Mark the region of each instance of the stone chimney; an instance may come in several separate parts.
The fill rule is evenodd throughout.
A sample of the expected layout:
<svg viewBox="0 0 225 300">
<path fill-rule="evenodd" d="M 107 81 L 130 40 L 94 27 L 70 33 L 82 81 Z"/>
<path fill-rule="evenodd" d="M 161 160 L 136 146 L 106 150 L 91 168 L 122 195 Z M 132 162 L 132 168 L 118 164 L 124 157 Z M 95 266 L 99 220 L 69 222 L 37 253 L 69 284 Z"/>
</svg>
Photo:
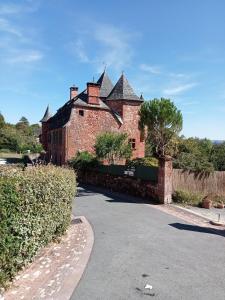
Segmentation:
<svg viewBox="0 0 225 300">
<path fill-rule="evenodd" d="M 88 104 L 100 105 L 99 104 L 100 88 L 100 84 L 91 82 L 88 82 L 87 85 L 87 90 Z"/>
<path fill-rule="evenodd" d="M 71 87 L 70 88 L 70 100 L 77 96 L 78 94 L 78 87 L 74 86 L 73 86 Z"/>
</svg>

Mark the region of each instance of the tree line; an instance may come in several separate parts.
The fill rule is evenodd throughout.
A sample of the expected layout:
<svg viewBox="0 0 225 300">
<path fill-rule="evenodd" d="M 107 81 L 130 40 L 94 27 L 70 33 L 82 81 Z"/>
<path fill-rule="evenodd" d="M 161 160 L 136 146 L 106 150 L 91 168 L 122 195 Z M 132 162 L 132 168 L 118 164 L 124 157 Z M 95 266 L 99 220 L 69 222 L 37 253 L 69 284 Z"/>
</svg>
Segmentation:
<svg viewBox="0 0 225 300">
<path fill-rule="evenodd" d="M 27 118 L 23 117 L 15 124 L 11 124 L 6 122 L 4 117 L 0 112 L 0 152 L 12 152 L 23 153 L 28 150 L 32 152 L 39 152 L 43 149 L 39 141 L 39 136 L 41 128 L 39 124 L 30 124 Z"/>
</svg>

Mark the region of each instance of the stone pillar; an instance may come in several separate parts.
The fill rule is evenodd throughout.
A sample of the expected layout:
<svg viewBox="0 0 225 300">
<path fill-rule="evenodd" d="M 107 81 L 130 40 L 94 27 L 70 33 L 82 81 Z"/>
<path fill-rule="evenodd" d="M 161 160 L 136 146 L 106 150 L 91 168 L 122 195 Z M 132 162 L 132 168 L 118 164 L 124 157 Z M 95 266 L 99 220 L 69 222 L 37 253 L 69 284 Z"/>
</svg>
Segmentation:
<svg viewBox="0 0 225 300">
<path fill-rule="evenodd" d="M 159 200 L 161 204 L 170 204 L 172 201 L 172 181 L 173 173 L 172 158 L 170 157 L 167 157 L 159 159 L 158 181 L 158 194 Z"/>
</svg>

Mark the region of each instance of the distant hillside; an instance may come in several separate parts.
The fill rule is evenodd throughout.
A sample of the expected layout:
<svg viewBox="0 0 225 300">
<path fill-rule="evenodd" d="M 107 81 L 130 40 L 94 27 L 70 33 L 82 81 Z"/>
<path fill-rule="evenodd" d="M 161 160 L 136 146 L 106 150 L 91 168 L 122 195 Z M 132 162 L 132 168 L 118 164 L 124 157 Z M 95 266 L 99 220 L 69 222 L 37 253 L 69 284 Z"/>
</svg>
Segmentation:
<svg viewBox="0 0 225 300">
<path fill-rule="evenodd" d="M 215 144 L 221 144 L 221 143 L 225 142 L 224 140 L 213 140 L 211 141 Z"/>
</svg>

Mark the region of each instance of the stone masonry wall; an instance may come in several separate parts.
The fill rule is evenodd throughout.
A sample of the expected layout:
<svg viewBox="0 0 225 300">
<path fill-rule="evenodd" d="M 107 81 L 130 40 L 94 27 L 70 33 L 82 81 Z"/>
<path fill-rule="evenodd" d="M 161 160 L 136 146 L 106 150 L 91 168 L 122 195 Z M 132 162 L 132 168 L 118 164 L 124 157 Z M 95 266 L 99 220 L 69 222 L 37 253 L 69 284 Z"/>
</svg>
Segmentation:
<svg viewBox="0 0 225 300">
<path fill-rule="evenodd" d="M 162 204 L 167 204 L 171 203 L 172 199 L 172 175 L 173 171 L 172 164 L 172 160 L 160 160 L 158 174 L 158 179 L 156 183 L 135 178 L 126 176 L 118 176 L 109 174 L 101 173 L 95 170 L 81 171 L 77 172 L 78 180 L 81 184 L 82 183 L 105 187 L 113 191 L 125 193 L 140 197 L 149 200 L 154 200 Z"/>
<path fill-rule="evenodd" d="M 109 111 L 101 109 L 87 108 L 81 107 L 77 107 L 73 109 L 71 119 L 67 127 L 67 160 L 70 159 L 76 155 L 77 151 L 86 151 L 94 153 L 94 145 L 96 140 L 96 136 L 106 131 L 112 131 L 119 132 L 120 128 L 120 125 L 113 115 Z M 83 115 L 79 115 L 79 111 L 83 111 Z"/>
<path fill-rule="evenodd" d="M 150 200 L 158 201 L 158 195 L 157 184 L 151 183 L 151 182 L 133 178 L 131 177 L 122 177 L 109 174 L 99 173 L 95 171 L 88 171 L 86 172 L 78 172 L 77 176 L 80 183 L 89 184 L 106 188 L 112 191 L 114 191 L 128 194 Z"/>
<path fill-rule="evenodd" d="M 122 132 L 127 133 L 130 139 L 135 139 L 135 143 L 136 147 L 133 151 L 133 157 L 144 157 L 144 152 L 145 146 L 144 142 L 141 138 L 140 132 L 138 128 L 139 116 L 138 114 L 139 106 L 135 105 L 124 105 L 123 112 L 123 124 L 120 124 L 116 118 L 110 111 L 102 109 L 89 108 L 81 107 L 77 107 L 73 109 L 69 124 L 67 126 L 67 133 L 66 160 L 70 159 L 76 155 L 77 151 L 86 151 L 94 153 L 94 146 L 96 139 L 97 135 L 107 131 Z M 83 111 L 83 115 L 80 114 L 79 111 Z"/>
</svg>

